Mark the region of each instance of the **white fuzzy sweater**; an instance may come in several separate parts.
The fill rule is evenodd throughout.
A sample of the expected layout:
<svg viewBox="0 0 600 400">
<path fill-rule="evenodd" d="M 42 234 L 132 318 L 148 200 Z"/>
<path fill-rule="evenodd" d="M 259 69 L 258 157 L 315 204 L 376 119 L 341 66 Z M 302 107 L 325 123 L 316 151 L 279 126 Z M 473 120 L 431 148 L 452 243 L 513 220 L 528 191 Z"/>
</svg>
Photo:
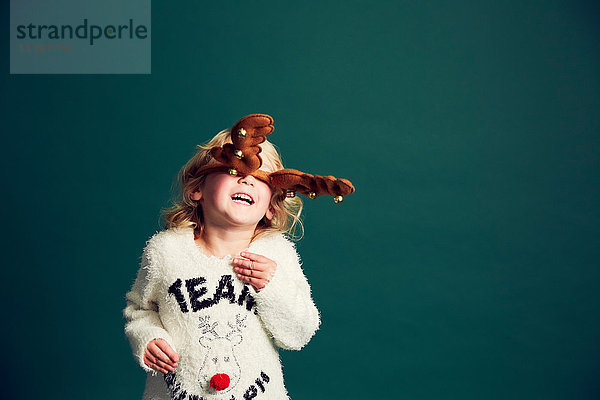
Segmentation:
<svg viewBox="0 0 600 400">
<path fill-rule="evenodd" d="M 125 331 L 139 365 L 148 373 L 143 399 L 236 400 L 289 400 L 285 386 L 277 347 L 299 350 L 308 343 L 320 325 L 320 315 L 312 300 L 310 287 L 302 270 L 294 244 L 281 234 L 274 234 L 255 240 L 247 250 L 265 256 L 277 262 L 277 268 L 270 282 L 258 292 L 251 286 L 239 280 L 233 270 L 230 255 L 221 259 L 203 254 L 195 242 L 192 228 L 158 231 L 146 242 L 137 279 L 126 296 L 128 306 L 122 311 L 126 319 Z M 143 361 L 144 348 L 154 338 L 164 338 L 181 357 L 174 372 L 165 375 L 148 368 Z M 218 391 L 210 387 L 210 381 L 217 374 L 226 374 L 229 379 L 229 386 Z"/>
</svg>

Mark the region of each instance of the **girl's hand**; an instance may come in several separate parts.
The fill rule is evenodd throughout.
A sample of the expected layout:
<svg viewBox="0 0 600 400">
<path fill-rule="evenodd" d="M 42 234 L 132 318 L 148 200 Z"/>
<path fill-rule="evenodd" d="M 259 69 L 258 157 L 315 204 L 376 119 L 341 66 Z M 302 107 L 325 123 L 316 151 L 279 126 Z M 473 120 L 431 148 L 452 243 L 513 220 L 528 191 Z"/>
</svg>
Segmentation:
<svg viewBox="0 0 600 400">
<path fill-rule="evenodd" d="M 161 338 L 157 339 L 153 339 L 147 346 L 144 353 L 144 363 L 149 367 L 165 374 L 177 367 L 177 361 L 179 360 L 179 356 L 165 340 Z"/>
<path fill-rule="evenodd" d="M 244 258 L 234 258 L 233 261 L 235 265 L 234 269 L 236 272 L 239 279 L 250 284 L 255 288 L 257 292 L 265 287 L 275 272 L 277 265 L 273 260 L 258 254 L 247 252 L 243 252 L 239 254 Z"/>
</svg>

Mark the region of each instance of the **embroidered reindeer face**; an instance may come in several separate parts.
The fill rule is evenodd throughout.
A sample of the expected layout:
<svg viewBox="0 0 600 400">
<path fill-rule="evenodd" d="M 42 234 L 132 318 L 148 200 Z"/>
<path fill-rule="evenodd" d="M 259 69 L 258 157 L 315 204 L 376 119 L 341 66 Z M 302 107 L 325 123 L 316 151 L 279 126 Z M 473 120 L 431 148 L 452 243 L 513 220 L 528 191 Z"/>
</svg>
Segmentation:
<svg viewBox="0 0 600 400">
<path fill-rule="evenodd" d="M 199 372 L 199 382 L 207 391 L 225 393 L 233 388 L 239 382 L 241 375 L 241 369 L 235 353 L 235 347 L 239 345 L 243 340 L 242 329 L 246 327 L 245 321 L 246 317 L 242 318 L 238 313 L 234 322 L 228 321 L 229 331 L 226 335 L 222 336 L 217 333 L 215 329 L 218 325 L 218 320 L 211 324 L 209 315 L 200 318 L 200 322 L 199 326 L 202 331 L 202 335 L 199 340 L 200 344 L 206 349 L 206 354 Z"/>
</svg>

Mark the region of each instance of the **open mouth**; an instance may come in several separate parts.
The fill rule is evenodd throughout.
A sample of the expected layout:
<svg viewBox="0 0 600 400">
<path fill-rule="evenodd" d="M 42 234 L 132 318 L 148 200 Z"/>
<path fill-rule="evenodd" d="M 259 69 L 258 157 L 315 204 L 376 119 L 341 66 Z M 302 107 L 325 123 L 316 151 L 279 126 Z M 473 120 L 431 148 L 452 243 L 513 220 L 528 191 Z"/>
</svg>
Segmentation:
<svg viewBox="0 0 600 400">
<path fill-rule="evenodd" d="M 235 194 L 231 196 L 231 197 L 234 202 L 246 205 L 250 205 L 254 204 L 254 201 L 252 197 L 247 194 L 243 193 L 235 193 Z"/>
</svg>

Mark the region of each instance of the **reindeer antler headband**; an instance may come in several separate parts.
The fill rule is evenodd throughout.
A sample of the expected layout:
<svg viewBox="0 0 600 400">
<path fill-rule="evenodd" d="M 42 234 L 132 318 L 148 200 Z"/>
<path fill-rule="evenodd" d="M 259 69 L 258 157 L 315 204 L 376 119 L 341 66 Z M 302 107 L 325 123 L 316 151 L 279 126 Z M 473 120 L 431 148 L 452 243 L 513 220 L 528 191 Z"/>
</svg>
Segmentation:
<svg viewBox="0 0 600 400">
<path fill-rule="evenodd" d="M 252 175 L 268 183 L 272 186 L 286 190 L 288 197 L 294 197 L 296 192 L 303 194 L 313 199 L 322 195 L 334 196 L 334 200 L 337 204 L 342 201 L 343 197 L 354 192 L 355 188 L 349 180 L 336 178 L 332 176 L 311 175 L 294 169 L 284 169 L 272 172 L 268 172 L 258 169 L 262 166 L 261 149 L 260 144 L 266 140 L 266 136 L 274 131 L 273 118 L 265 114 L 251 114 L 240 119 L 233 127 L 230 132 L 232 143 L 227 143 L 220 147 L 214 147 L 209 151 L 215 160 L 197 170 L 195 174 L 206 173 L 226 169 L 230 175 Z"/>
</svg>

